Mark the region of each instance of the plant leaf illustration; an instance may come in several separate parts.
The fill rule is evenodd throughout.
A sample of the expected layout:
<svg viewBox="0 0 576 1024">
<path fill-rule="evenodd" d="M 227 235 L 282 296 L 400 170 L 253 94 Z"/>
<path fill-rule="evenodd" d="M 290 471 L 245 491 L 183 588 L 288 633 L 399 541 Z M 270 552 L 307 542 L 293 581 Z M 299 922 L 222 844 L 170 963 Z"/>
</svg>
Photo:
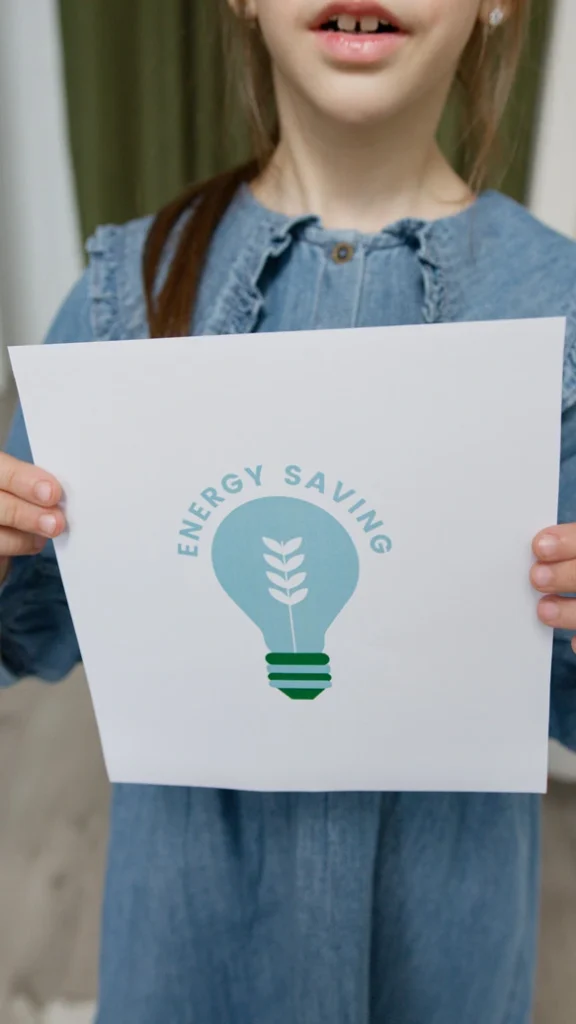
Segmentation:
<svg viewBox="0 0 576 1024">
<path fill-rule="evenodd" d="M 284 551 L 284 547 L 282 543 L 269 538 L 263 537 L 263 542 L 268 549 L 276 553 L 281 555 Z"/>
<path fill-rule="evenodd" d="M 282 552 L 285 557 L 290 556 L 300 548 L 303 542 L 303 538 L 296 538 L 292 540 L 285 543 L 282 548 Z"/>
<path fill-rule="evenodd" d="M 287 607 L 293 652 L 298 653 L 296 625 L 292 609 L 303 602 L 308 595 L 309 591 L 306 587 L 302 587 L 308 576 L 307 572 L 300 572 L 296 571 L 305 563 L 305 555 L 296 553 L 302 546 L 304 538 L 294 538 L 285 542 L 266 537 L 262 537 L 262 542 L 271 554 L 264 552 L 264 560 L 275 572 L 266 571 L 266 576 L 273 586 L 268 588 L 272 598 L 281 604 Z"/>
<path fill-rule="evenodd" d="M 292 572 L 301 567 L 305 559 L 305 555 L 297 555 L 289 559 L 283 567 L 285 572 Z"/>
<path fill-rule="evenodd" d="M 269 591 L 272 597 L 279 602 L 289 607 L 293 607 L 304 601 L 307 596 L 309 591 L 306 589 L 299 590 L 292 594 L 288 594 L 278 590 L 270 588 Z"/>
<path fill-rule="evenodd" d="M 298 573 L 289 579 L 281 576 L 276 573 L 267 572 L 268 579 L 277 587 L 290 591 L 302 585 L 307 577 L 307 573 Z"/>
<path fill-rule="evenodd" d="M 267 572 L 267 576 L 270 582 L 274 584 L 276 587 L 285 588 L 286 581 L 283 577 L 276 573 Z"/>
<path fill-rule="evenodd" d="M 264 558 L 267 563 L 273 568 L 282 572 L 284 572 L 286 568 L 285 563 L 280 559 L 276 557 L 266 554 L 264 554 Z"/>
<path fill-rule="evenodd" d="M 307 573 L 303 572 L 301 573 L 297 573 L 291 577 L 285 585 L 286 589 L 293 590 L 296 588 L 301 587 L 307 578 Z"/>
</svg>

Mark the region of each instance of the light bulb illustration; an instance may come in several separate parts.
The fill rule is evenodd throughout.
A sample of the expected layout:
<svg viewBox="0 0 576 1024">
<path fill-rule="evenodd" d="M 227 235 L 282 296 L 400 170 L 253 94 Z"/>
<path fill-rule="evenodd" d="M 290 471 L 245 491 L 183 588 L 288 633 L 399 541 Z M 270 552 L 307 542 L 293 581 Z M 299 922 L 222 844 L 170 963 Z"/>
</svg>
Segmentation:
<svg viewBox="0 0 576 1024">
<path fill-rule="evenodd" d="M 231 512 L 221 523 L 215 535 L 212 548 L 213 567 L 221 587 L 262 632 L 269 653 L 266 658 L 270 685 L 292 699 L 313 700 L 333 685 L 329 655 L 325 654 L 326 632 L 355 592 L 359 577 L 359 561 L 356 548 L 346 529 L 327 511 L 307 501 L 289 497 L 265 497 L 248 502 Z"/>
</svg>

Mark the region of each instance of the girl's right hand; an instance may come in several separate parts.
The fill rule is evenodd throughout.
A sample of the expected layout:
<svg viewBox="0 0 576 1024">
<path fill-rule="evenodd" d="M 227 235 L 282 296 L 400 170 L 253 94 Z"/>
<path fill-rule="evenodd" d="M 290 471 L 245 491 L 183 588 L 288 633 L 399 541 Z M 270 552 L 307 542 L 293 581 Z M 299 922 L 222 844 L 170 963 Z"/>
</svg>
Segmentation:
<svg viewBox="0 0 576 1024">
<path fill-rule="evenodd" d="M 11 557 L 38 554 L 44 546 L 47 539 L 59 536 L 66 529 L 66 521 L 62 510 L 57 507 L 62 498 L 62 488 L 54 477 L 35 466 L 18 460 L 6 454 L 0 453 L 0 582 L 6 575 Z"/>
</svg>

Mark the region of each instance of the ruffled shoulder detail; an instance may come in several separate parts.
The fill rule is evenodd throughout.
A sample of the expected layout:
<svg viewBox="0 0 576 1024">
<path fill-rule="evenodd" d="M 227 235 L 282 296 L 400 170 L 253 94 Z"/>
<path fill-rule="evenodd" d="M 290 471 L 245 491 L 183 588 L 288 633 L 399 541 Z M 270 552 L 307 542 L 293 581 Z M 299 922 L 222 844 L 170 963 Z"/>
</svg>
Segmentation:
<svg viewBox="0 0 576 1024">
<path fill-rule="evenodd" d="M 88 280 L 88 292 L 90 304 L 90 314 L 96 340 L 118 340 L 148 337 L 149 331 L 147 320 L 142 267 L 145 242 L 153 219 L 148 217 L 121 226 L 107 225 L 99 227 L 86 245 L 89 257 Z"/>
</svg>

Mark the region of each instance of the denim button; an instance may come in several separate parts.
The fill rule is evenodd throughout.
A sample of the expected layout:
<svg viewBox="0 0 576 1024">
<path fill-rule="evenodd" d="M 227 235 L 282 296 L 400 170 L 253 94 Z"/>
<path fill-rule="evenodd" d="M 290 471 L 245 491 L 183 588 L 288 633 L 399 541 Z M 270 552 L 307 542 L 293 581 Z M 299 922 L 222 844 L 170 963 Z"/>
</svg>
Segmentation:
<svg viewBox="0 0 576 1024">
<path fill-rule="evenodd" d="M 338 264 L 343 264 L 352 260 L 355 252 L 354 247 L 348 243 L 339 243 L 334 246 L 331 256 L 334 262 Z"/>
</svg>

